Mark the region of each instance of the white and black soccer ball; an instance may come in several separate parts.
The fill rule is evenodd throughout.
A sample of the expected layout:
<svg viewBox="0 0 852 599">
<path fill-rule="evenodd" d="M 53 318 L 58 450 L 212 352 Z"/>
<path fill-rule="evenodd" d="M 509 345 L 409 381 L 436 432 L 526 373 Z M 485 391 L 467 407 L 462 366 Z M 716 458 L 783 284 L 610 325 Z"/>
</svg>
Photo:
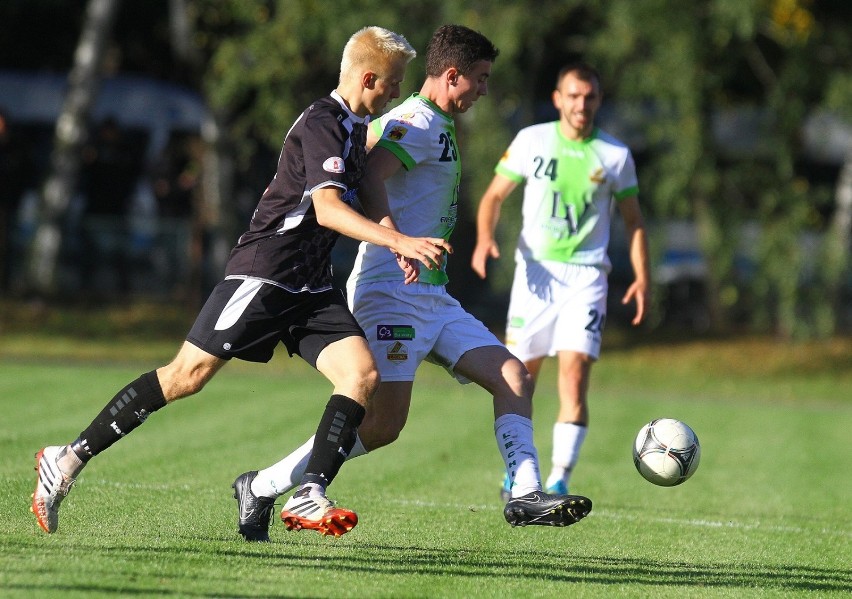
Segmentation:
<svg viewBox="0 0 852 599">
<path fill-rule="evenodd" d="M 648 481 L 656 485 L 669 487 L 679 485 L 691 477 L 698 468 L 701 451 L 699 441 L 693 430 L 687 425 L 679 420 L 668 418 L 660 418 L 652 421 L 643 426 L 635 438 L 633 449 L 633 459 L 637 470 Z"/>
</svg>

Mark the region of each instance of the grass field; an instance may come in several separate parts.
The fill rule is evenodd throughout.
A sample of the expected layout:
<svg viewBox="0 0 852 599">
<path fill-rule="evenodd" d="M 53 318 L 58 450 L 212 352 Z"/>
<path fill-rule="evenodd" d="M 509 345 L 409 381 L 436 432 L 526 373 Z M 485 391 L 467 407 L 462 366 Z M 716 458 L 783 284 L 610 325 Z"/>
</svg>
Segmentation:
<svg viewBox="0 0 852 599">
<path fill-rule="evenodd" d="M 237 538 L 231 483 L 240 472 L 268 465 L 312 433 L 330 389 L 320 376 L 296 361 L 277 356 L 271 365 L 230 364 L 201 394 L 155 414 L 145 425 L 92 462 L 62 506 L 59 532 L 49 536 L 40 531 L 28 510 L 34 479 L 33 454 L 41 445 L 71 441 L 121 385 L 171 357 L 175 343 L 145 343 L 147 354 L 132 351 L 116 363 L 117 348 L 73 340 L 8 337 L 0 350 L 0 597 L 672 597 L 848 597 L 852 587 L 852 348 L 848 339 L 828 346 L 786 346 L 766 341 L 692 343 L 608 349 L 593 373 L 592 428 L 571 489 L 594 499 L 594 512 L 584 521 L 566 529 L 508 527 L 497 492 L 501 465 L 493 435 L 490 401 L 481 389 L 456 384 L 436 367 L 422 367 L 409 423 L 398 443 L 345 465 L 329 495 L 359 513 L 360 523 L 351 533 L 336 539 L 272 526 L 272 544 L 247 544 Z M 693 478 L 678 488 L 658 488 L 642 480 L 631 465 L 630 448 L 634 434 L 646 421 L 659 416 L 677 417 L 693 425 L 702 443 L 702 464 Z M 542 462 L 548 463 L 554 392 L 553 363 L 548 363 L 537 395 L 536 430 Z"/>
</svg>

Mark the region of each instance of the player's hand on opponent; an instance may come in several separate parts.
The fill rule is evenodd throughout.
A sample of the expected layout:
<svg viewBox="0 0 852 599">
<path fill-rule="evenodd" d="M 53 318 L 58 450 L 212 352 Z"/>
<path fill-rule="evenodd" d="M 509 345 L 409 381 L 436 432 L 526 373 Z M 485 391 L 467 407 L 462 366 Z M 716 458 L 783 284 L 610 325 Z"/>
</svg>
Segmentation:
<svg viewBox="0 0 852 599">
<path fill-rule="evenodd" d="M 472 253 L 471 266 L 475 273 L 482 279 L 486 279 L 486 264 L 488 258 L 498 259 L 500 255 L 499 247 L 495 239 L 488 242 L 478 242 Z"/>
<path fill-rule="evenodd" d="M 419 276 L 419 264 L 413 261 L 418 261 L 430 270 L 441 268 L 444 262 L 445 253 L 452 253 L 453 249 L 449 242 L 441 238 L 415 238 L 406 236 L 402 239 L 397 247 L 391 249 L 397 256 L 398 264 L 405 274 L 405 284 L 416 281 Z"/>
<path fill-rule="evenodd" d="M 407 285 L 414 282 L 417 282 L 419 278 L 419 269 L 420 263 L 416 260 L 408 258 L 398 253 L 395 253 L 398 265 L 404 274 L 404 284 Z"/>
</svg>

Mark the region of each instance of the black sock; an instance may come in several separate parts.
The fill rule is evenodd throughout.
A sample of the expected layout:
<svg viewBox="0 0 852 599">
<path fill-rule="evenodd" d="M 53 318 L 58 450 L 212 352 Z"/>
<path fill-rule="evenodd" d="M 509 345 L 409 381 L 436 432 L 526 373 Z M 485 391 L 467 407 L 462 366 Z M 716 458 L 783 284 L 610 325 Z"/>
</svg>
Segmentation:
<svg viewBox="0 0 852 599">
<path fill-rule="evenodd" d="M 71 445 L 74 452 L 85 462 L 101 452 L 142 424 L 150 414 L 167 404 L 155 371 L 142 375 L 117 393 L 92 422 Z"/>
<path fill-rule="evenodd" d="M 312 452 L 304 474 L 300 483 L 316 483 L 325 488 L 332 482 L 355 443 L 358 428 L 365 415 L 365 408 L 353 400 L 342 395 L 332 395 L 326 407 L 316 433 Z"/>
</svg>

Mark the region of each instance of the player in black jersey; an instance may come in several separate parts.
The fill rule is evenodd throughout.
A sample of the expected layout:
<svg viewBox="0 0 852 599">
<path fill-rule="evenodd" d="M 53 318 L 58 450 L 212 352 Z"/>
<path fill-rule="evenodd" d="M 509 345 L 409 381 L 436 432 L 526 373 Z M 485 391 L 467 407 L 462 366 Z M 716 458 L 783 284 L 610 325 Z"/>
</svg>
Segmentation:
<svg viewBox="0 0 852 599">
<path fill-rule="evenodd" d="M 314 102 L 300 115 L 285 137 L 276 173 L 259 202 L 248 229 L 231 252 L 224 279 L 214 288 L 173 362 L 144 374 L 119 391 L 75 441 L 65 446 L 47 446 L 36 454 L 38 477 L 31 508 L 40 526 L 49 534 L 57 530 L 59 505 L 87 462 L 143 423 L 151 413 L 178 399 L 197 393 L 230 358 L 268 363 L 278 342 L 320 371 L 335 387 L 318 426 L 312 459 L 298 490 L 285 506 L 284 520 L 289 528 L 312 528 L 323 534 L 344 534 L 358 522 L 355 513 L 335 506 L 324 494 L 352 447 L 368 401 L 378 386 L 379 373 L 363 332 L 348 309 L 341 292 L 332 287 L 330 252 L 339 234 L 381 245 L 393 250 L 408 281 L 417 280 L 418 261 L 432 269 L 451 248 L 442 238 L 408 237 L 397 231 L 386 205 L 365 207 L 377 222 L 368 220 L 352 207 L 364 166 L 366 130 L 370 116 L 379 113 L 393 97 L 397 99 L 406 68 L 416 53 L 404 37 L 380 27 L 367 27 L 355 33 L 344 47 L 339 84 L 331 94 Z M 233 482 L 240 515 L 239 531 L 246 539 L 265 541 L 273 501 L 257 497 L 250 488 L 255 472 L 247 472 Z"/>
</svg>

